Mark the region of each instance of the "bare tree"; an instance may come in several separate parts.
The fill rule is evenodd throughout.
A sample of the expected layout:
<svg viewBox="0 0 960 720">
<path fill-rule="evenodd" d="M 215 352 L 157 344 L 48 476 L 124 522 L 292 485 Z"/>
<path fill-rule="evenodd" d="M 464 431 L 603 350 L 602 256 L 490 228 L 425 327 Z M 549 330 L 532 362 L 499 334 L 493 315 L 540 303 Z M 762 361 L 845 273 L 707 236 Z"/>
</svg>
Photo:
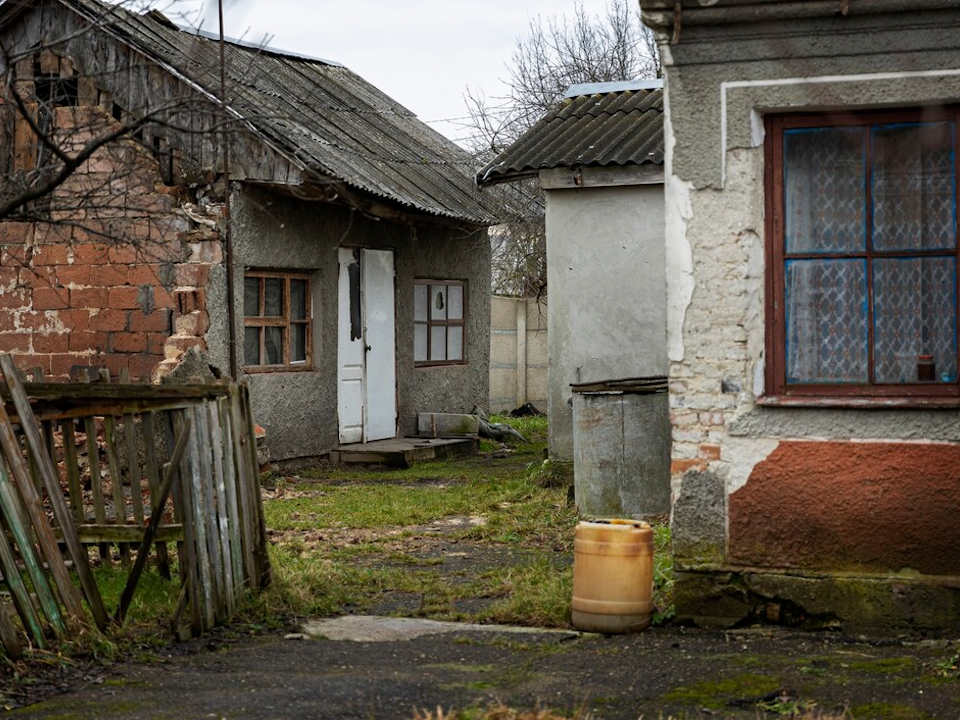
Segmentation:
<svg viewBox="0 0 960 720">
<path fill-rule="evenodd" d="M 467 143 L 481 165 L 488 162 L 510 145 L 556 104 L 572 84 L 611 82 L 647 77 L 659 77 L 661 72 L 658 48 L 652 32 L 642 24 L 636 0 L 610 0 L 604 15 L 590 15 L 578 0 L 571 18 L 565 15 L 532 19 L 526 36 L 518 39 L 507 69 L 507 93 L 499 97 L 468 91 L 466 99 L 470 116 Z M 535 181 L 523 181 L 491 190 L 500 194 L 504 226 L 491 233 L 493 245 L 493 271 L 492 288 L 495 293 L 520 296 L 539 296 L 546 289 L 546 264 L 543 202 Z"/>
</svg>

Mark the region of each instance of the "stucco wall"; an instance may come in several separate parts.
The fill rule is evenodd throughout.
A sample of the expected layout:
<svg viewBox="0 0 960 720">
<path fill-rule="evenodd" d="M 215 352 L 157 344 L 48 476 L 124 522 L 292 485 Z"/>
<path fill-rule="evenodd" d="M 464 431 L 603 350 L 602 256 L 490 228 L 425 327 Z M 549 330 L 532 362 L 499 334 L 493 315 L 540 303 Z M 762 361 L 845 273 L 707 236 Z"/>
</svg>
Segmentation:
<svg viewBox="0 0 960 720">
<path fill-rule="evenodd" d="M 667 367 L 664 328 L 665 293 L 663 275 L 663 187 L 659 184 L 545 191 L 548 268 L 549 388 L 548 403 L 550 456 L 556 460 L 573 460 L 572 412 L 570 384 L 574 383 L 666 374 Z"/>
<path fill-rule="evenodd" d="M 340 245 L 387 249 L 395 252 L 398 410 L 400 434 L 414 434 L 417 412 L 469 412 L 475 404 L 484 404 L 488 394 L 489 332 L 489 244 L 485 231 L 465 231 L 427 226 L 418 228 L 388 221 L 375 221 L 339 206 L 297 200 L 248 186 L 232 195 L 233 235 L 237 266 L 235 291 L 238 310 L 237 337 L 242 340 L 242 268 L 310 271 L 313 308 L 313 369 L 309 371 L 248 374 L 256 421 L 267 431 L 268 445 L 275 460 L 323 455 L 338 443 L 337 403 L 337 283 L 339 270 L 337 249 Z M 413 281 L 416 277 L 466 280 L 469 288 L 466 333 L 468 363 L 461 366 L 413 368 Z M 218 267 L 209 290 L 211 326 L 207 338 L 213 363 L 228 367 L 227 321 L 217 322 L 212 318 L 226 318 L 226 274 Z"/>
<path fill-rule="evenodd" d="M 960 55 L 955 42 L 960 13 L 911 13 L 909 24 L 897 15 L 849 16 L 764 24 L 683 27 L 680 44 L 664 46 L 668 106 L 666 189 L 668 327 L 673 445 L 674 531 L 680 616 L 704 621 L 735 622 L 765 606 L 807 605 L 809 612 L 867 624 L 944 624 L 943 599 L 915 599 L 920 587 L 957 587 L 955 566 L 941 562 L 943 545 L 957 547 L 960 525 L 936 519 L 960 516 L 960 500 L 956 493 L 960 417 L 956 409 L 837 409 L 762 407 L 755 402 L 764 390 L 764 188 L 763 115 L 768 112 L 917 105 L 931 101 L 956 102 L 960 97 Z M 898 543 L 898 537 L 872 533 L 886 512 L 900 528 L 910 524 L 907 556 L 903 547 L 864 553 L 872 543 Z M 891 573 L 926 573 L 923 583 L 900 585 L 902 603 L 886 603 Z M 937 462 L 953 463 L 952 472 L 938 472 Z M 741 571 L 737 583 L 726 585 L 730 571 Z M 888 609 L 871 614 L 870 605 Z"/>
</svg>

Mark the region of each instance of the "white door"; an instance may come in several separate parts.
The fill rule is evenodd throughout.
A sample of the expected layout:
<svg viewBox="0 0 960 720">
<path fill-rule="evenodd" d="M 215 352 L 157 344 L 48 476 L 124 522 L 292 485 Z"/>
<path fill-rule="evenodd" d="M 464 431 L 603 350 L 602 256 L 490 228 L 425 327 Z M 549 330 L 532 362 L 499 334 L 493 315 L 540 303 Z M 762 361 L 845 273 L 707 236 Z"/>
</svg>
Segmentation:
<svg viewBox="0 0 960 720">
<path fill-rule="evenodd" d="M 396 403 L 394 262 L 392 251 L 341 248 L 339 252 L 338 403 L 339 435 L 341 443 L 363 442 L 396 437 Z"/>
</svg>

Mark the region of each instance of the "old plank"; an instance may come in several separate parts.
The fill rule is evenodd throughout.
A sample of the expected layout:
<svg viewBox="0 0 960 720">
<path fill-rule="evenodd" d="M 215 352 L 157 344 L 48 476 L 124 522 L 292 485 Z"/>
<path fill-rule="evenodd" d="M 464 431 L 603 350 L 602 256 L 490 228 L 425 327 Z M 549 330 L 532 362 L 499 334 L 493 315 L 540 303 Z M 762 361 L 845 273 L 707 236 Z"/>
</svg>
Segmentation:
<svg viewBox="0 0 960 720">
<path fill-rule="evenodd" d="M 6 380 L 6 386 L 10 391 L 27 441 L 38 461 L 50 505 L 56 519 L 62 529 L 69 556 L 73 561 L 85 596 L 98 628 L 102 630 L 106 628 L 108 620 L 98 588 L 91 572 L 86 551 L 79 541 L 63 496 L 59 476 L 49 457 L 42 450 L 42 440 L 36 422 L 32 417 L 29 400 L 18 377 L 12 358 L 8 355 L 0 355 L 0 367 Z M 82 617 L 83 611 L 72 585 L 68 591 L 58 580 L 61 596 L 67 605 L 69 613 L 78 619 Z M 53 560 L 59 553 L 46 553 L 51 568 L 57 564 Z"/>
<path fill-rule="evenodd" d="M 142 425 L 144 445 L 144 461 L 150 493 L 151 503 L 151 512 L 156 512 L 158 507 L 165 509 L 166 503 L 159 505 L 157 499 L 160 488 L 160 467 L 157 460 L 156 445 L 157 440 L 156 427 L 154 423 L 154 413 L 150 412 L 143 415 L 142 420 Z M 155 548 L 157 559 L 159 574 L 166 579 L 171 579 L 169 559 L 166 542 L 158 541 Z"/>
<path fill-rule="evenodd" d="M 187 440 L 193 430 L 189 420 L 181 430 L 171 454 L 171 458 L 166 466 L 158 500 L 158 508 L 152 512 L 150 520 L 138 549 L 136 561 L 122 593 L 115 619 L 118 624 L 122 624 L 147 559 L 151 542 L 155 539 L 163 514 L 162 508 L 165 504 L 170 492 L 177 468 L 187 445 Z"/>
</svg>

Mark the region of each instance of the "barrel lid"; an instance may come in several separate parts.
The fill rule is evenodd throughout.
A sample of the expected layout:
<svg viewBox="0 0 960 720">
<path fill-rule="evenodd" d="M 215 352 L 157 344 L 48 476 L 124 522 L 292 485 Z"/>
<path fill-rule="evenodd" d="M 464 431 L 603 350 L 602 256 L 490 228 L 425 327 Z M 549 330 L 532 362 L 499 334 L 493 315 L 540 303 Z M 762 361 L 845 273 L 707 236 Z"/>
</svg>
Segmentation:
<svg viewBox="0 0 960 720">
<path fill-rule="evenodd" d="M 620 518 L 599 518 L 597 519 L 585 519 L 580 521 L 578 525 L 601 525 L 624 526 L 625 528 L 644 529 L 648 529 L 652 526 L 646 521 Z"/>
<path fill-rule="evenodd" d="M 666 376 L 654 376 L 652 377 L 642 377 L 602 380 L 590 382 L 571 384 L 571 390 L 576 393 L 607 393 L 611 392 L 650 393 L 656 393 L 667 392 L 668 382 Z"/>
</svg>

